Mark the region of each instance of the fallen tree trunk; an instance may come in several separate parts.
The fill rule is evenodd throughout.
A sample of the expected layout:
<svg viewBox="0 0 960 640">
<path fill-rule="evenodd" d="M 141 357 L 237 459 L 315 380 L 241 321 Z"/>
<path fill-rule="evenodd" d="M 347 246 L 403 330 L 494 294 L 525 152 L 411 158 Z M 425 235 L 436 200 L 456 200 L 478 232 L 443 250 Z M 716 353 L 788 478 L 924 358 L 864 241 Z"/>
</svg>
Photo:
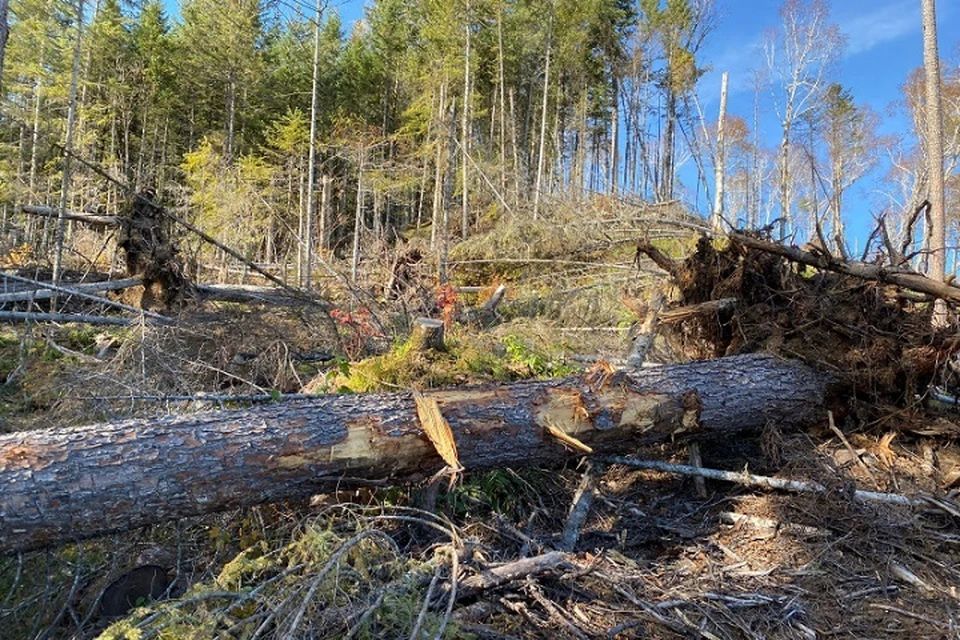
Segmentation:
<svg viewBox="0 0 960 640">
<path fill-rule="evenodd" d="M 43 322 L 76 323 L 95 325 L 130 326 L 137 326 L 141 324 L 171 324 L 173 321 L 160 316 L 164 320 L 153 320 L 153 315 L 144 317 L 146 319 L 111 316 L 102 316 L 81 314 L 5 311 L 0 310 L 0 321 L 19 322 Z"/>
<path fill-rule="evenodd" d="M 173 519 L 263 503 L 303 498 L 341 484 L 415 481 L 429 476 L 443 465 L 421 428 L 411 393 L 321 396 L 315 400 L 247 409 L 8 434 L 0 437 L 0 552 L 17 551 L 91 537 Z M 784 426 L 806 424 L 823 417 L 825 378 L 803 364 L 756 355 L 648 369 L 590 381 L 581 377 L 429 392 L 453 431 L 461 465 L 468 471 L 526 464 L 551 464 L 581 453 L 566 448 L 551 432 L 559 431 L 601 453 L 623 453 L 638 443 L 704 430 L 726 432 L 760 428 L 772 421 Z"/>
<path fill-rule="evenodd" d="M 142 315 L 164 323 L 173 323 L 172 319 L 149 311 L 140 309 L 112 300 L 89 294 L 92 285 L 87 285 L 87 292 L 78 287 L 65 287 L 46 282 L 38 281 L 20 277 L 12 274 L 2 273 L 0 277 L 33 285 L 44 288 L 52 294 L 57 293 L 66 296 L 74 296 L 100 304 L 108 307 L 120 309 Z M 36 298 L 45 291 L 35 291 L 33 297 Z M 126 280 L 131 281 L 136 280 L 132 278 Z M 95 283 L 105 285 L 110 283 Z"/>
<path fill-rule="evenodd" d="M 292 296 L 288 290 L 250 285 L 196 284 L 193 291 L 199 299 L 207 301 L 228 302 L 246 304 L 261 304 L 266 303 L 278 305 L 303 305 L 309 302 L 301 296 Z"/>
<path fill-rule="evenodd" d="M 119 225 L 119 217 L 114 215 L 107 215 L 82 212 L 66 211 L 64 215 L 64 219 L 83 222 L 93 226 L 102 227 L 115 227 Z M 20 208 L 22 213 L 44 217 L 58 218 L 60 213 L 57 208 L 33 205 L 25 205 Z"/>
<path fill-rule="evenodd" d="M 893 285 L 946 300 L 953 303 L 960 303 L 960 287 L 931 279 L 914 271 L 900 267 L 894 267 L 857 261 L 843 261 L 821 253 L 809 252 L 794 246 L 789 246 L 739 233 L 730 233 L 728 237 L 743 246 L 781 256 L 795 262 L 820 269 L 864 279 Z"/>
<path fill-rule="evenodd" d="M 70 295 L 76 292 L 85 293 L 91 293 L 121 290 L 142 284 L 141 278 L 126 278 L 124 279 L 99 282 L 72 284 L 65 287 L 57 287 L 47 283 L 36 281 L 28 282 L 35 288 L 19 290 L 14 292 L 0 294 L 0 303 L 24 301 L 33 301 L 52 298 L 58 293 Z M 0 283 L 8 278 L 10 274 L 0 274 Z M 28 279 L 20 279 L 24 282 Z"/>
</svg>

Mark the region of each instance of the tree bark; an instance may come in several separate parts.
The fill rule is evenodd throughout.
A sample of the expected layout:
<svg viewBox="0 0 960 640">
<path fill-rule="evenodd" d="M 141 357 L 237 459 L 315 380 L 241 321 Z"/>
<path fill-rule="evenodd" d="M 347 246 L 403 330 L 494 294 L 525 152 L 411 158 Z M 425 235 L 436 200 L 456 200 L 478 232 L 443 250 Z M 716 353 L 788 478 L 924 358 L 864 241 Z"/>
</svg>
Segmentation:
<svg viewBox="0 0 960 640">
<path fill-rule="evenodd" d="M 362 141 L 359 150 L 356 206 L 354 224 L 354 232 L 352 242 L 351 275 L 351 282 L 356 283 L 359 273 L 360 251 L 360 236 L 365 227 L 363 219 L 363 208 L 364 202 L 363 181 L 365 165 L 365 149 Z"/>
<path fill-rule="evenodd" d="M 433 351 L 446 351 L 444 340 L 444 325 L 442 321 L 422 317 L 416 319 L 410 340 L 411 349 L 418 352 Z"/>
<path fill-rule="evenodd" d="M 56 230 L 56 248 L 54 258 L 52 281 L 58 285 L 62 274 L 62 262 L 66 228 L 66 214 L 71 183 L 71 166 L 77 106 L 77 94 L 79 81 L 80 63 L 83 23 L 84 0 L 78 0 L 77 7 L 76 32 L 74 46 L 65 138 L 62 160 L 62 180 L 59 205 L 59 213 Z"/>
<path fill-rule="evenodd" d="M 545 156 L 545 144 L 550 75 L 550 66 L 552 43 L 553 16 L 551 14 L 547 35 L 546 52 L 544 73 L 543 96 L 540 128 L 538 160 L 534 196 L 533 219 L 538 219 L 539 209 L 541 199 L 542 179 Z"/>
<path fill-rule="evenodd" d="M 843 261 L 824 254 L 809 252 L 794 246 L 789 246 L 738 233 L 729 233 L 732 240 L 750 248 L 782 256 L 792 261 L 820 269 L 893 285 L 955 303 L 960 303 L 960 287 L 930 278 L 909 269 L 889 267 L 878 264 L 856 261 Z"/>
<path fill-rule="evenodd" d="M 323 7 L 323 0 L 317 0 L 315 14 L 313 63 L 312 70 L 310 131 L 308 169 L 307 200 L 307 209 L 305 219 L 305 232 L 303 240 L 305 247 L 305 278 L 302 285 L 307 291 L 311 290 L 312 284 L 313 253 L 314 249 L 313 238 L 313 223 L 315 214 L 316 190 L 317 122 L 319 106 L 319 70 L 321 22 Z"/>
<path fill-rule="evenodd" d="M 8 0 L 0 0 L 0 87 L 3 87 L 3 75 L 5 51 L 9 31 L 8 24 Z"/>
<path fill-rule="evenodd" d="M 225 411 L 0 435 L 0 552 L 36 548 L 130 529 L 167 520 L 259 504 L 301 498 L 353 481 L 411 481 L 428 477 L 444 464 L 421 429 L 411 393 L 326 396 L 303 402 Z M 454 433 L 460 463 L 468 472 L 512 465 L 557 463 L 580 453 L 566 449 L 551 433 L 562 432 L 600 453 L 626 451 L 638 443 L 705 431 L 728 432 L 761 428 L 772 421 L 782 426 L 807 424 L 822 417 L 826 380 L 807 366 L 766 356 L 743 356 L 618 374 L 606 380 L 590 382 L 580 377 L 430 392 Z"/>
<path fill-rule="evenodd" d="M 717 145 L 715 161 L 715 200 L 713 210 L 713 217 L 712 228 L 716 231 L 722 231 L 724 224 L 724 185 L 726 156 L 725 135 L 725 126 L 728 86 L 728 72 L 722 72 L 719 114 L 717 129 Z"/>
<path fill-rule="evenodd" d="M 469 181 L 468 162 L 470 150 L 470 118 L 471 96 L 471 76 L 470 72 L 471 58 L 471 9 L 470 0 L 466 1 L 466 10 L 464 76 L 464 100 L 461 131 L 461 157 L 462 185 L 461 238 L 466 239 L 469 232 Z"/>
<path fill-rule="evenodd" d="M 930 210 L 929 242 L 930 250 L 929 269 L 926 276 L 941 283 L 945 277 L 946 256 L 945 225 L 945 195 L 943 157 L 944 145 L 944 133 L 940 65 L 938 49 L 935 0 L 922 0 L 923 45 L 926 105 L 927 157 L 930 186 L 929 192 Z M 946 307 L 938 302 L 932 320 L 935 326 L 944 327 L 947 323 Z"/>
</svg>

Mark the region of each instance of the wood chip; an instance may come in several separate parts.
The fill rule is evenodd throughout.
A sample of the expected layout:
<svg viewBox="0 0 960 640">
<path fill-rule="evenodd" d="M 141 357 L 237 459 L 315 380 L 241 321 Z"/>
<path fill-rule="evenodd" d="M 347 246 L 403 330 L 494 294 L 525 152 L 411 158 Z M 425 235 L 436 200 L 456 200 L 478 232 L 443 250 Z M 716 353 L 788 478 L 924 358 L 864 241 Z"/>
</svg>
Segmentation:
<svg viewBox="0 0 960 640">
<path fill-rule="evenodd" d="M 589 454 L 593 454 L 593 449 L 576 438 L 568 434 L 552 424 L 548 423 L 544 426 L 548 433 L 573 449 Z"/>
<path fill-rule="evenodd" d="M 459 461 L 456 443 L 451 429 L 447 420 L 443 417 L 436 399 L 424 396 L 421 392 L 414 390 L 413 395 L 419 420 L 425 433 L 439 455 L 449 467 L 455 470 L 462 470 Z"/>
</svg>

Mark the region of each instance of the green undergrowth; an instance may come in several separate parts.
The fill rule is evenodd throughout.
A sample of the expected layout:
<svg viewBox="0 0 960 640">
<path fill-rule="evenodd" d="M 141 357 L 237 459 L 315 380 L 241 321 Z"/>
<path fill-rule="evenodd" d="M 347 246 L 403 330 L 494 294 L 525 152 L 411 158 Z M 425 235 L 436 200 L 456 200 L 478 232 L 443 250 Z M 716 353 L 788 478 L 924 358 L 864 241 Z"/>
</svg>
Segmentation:
<svg viewBox="0 0 960 640">
<path fill-rule="evenodd" d="M 433 388 L 483 382 L 501 382 L 529 379 L 560 377 L 572 374 L 577 369 L 564 361 L 558 348 L 548 346 L 528 337 L 512 333 L 501 335 L 477 335 L 457 327 L 446 338 L 447 349 L 443 351 L 416 351 L 410 341 L 400 343 L 384 354 L 353 363 L 343 362 L 326 376 L 323 390 L 344 393 L 352 393 L 417 388 Z"/>
</svg>

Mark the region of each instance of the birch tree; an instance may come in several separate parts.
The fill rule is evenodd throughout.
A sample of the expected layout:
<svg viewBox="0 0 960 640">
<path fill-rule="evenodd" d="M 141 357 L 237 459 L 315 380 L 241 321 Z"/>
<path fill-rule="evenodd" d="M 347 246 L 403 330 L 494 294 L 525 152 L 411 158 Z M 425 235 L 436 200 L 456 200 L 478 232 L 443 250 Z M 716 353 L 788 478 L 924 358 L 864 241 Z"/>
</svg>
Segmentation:
<svg viewBox="0 0 960 640">
<path fill-rule="evenodd" d="M 850 92 L 837 83 L 829 85 L 825 93 L 822 117 L 823 122 L 820 129 L 827 157 L 829 194 L 828 203 L 832 240 L 839 248 L 844 238 L 843 208 L 845 192 L 877 164 L 882 146 L 876 131 L 880 118 L 867 105 L 856 105 Z"/>
<path fill-rule="evenodd" d="M 767 34 L 765 45 L 766 63 L 773 79 L 778 84 L 775 102 L 776 113 L 781 125 L 781 135 L 778 160 L 778 191 L 781 235 L 785 236 L 793 226 L 793 199 L 790 161 L 793 130 L 796 124 L 813 113 L 823 92 L 828 71 L 842 53 L 843 39 L 837 26 L 829 22 L 829 8 L 824 0 L 786 0 L 780 9 L 781 27 L 779 31 Z"/>
</svg>

